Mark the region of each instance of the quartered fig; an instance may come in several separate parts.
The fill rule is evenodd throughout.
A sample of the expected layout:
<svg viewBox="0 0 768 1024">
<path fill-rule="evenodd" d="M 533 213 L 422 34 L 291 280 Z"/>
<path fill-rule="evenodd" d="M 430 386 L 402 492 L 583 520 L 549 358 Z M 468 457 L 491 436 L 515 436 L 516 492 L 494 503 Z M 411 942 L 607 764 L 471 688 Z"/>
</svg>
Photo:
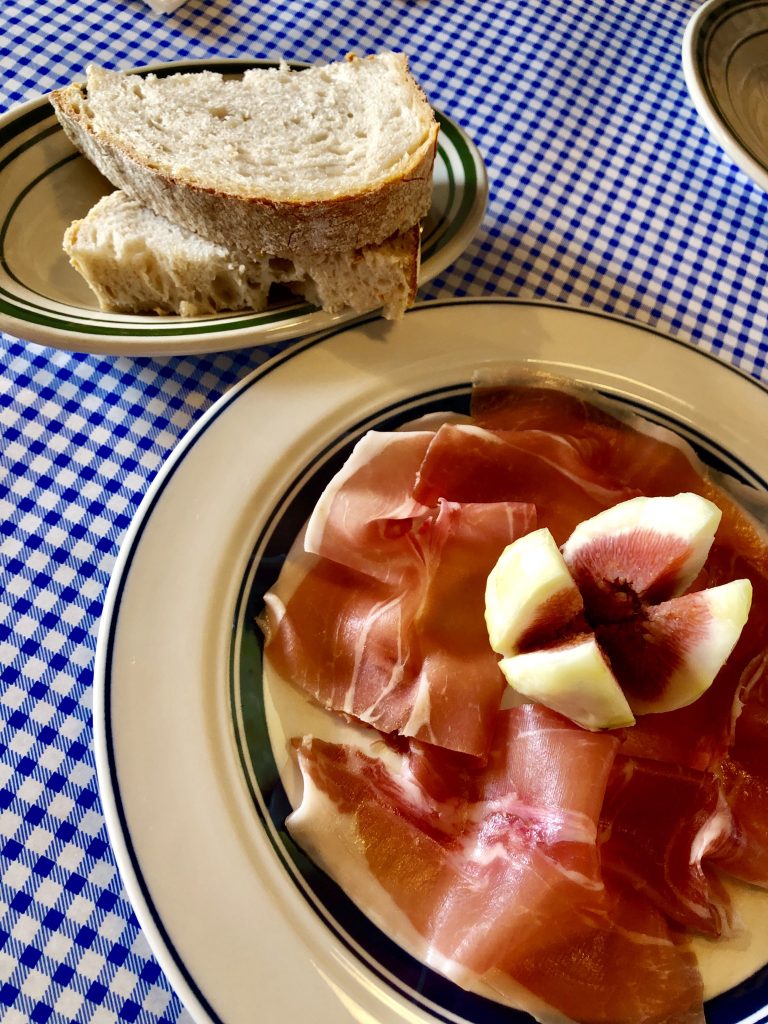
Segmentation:
<svg viewBox="0 0 768 1024">
<path fill-rule="evenodd" d="M 711 685 L 739 638 L 750 609 L 752 590 L 749 580 L 737 580 L 706 590 L 686 593 L 703 568 L 722 514 L 715 504 L 695 494 L 684 493 L 671 497 L 633 497 L 580 524 L 559 552 L 547 530 L 538 530 L 507 547 L 490 575 L 486 592 L 486 619 L 492 648 L 504 656 L 499 666 L 512 687 L 525 696 L 558 711 L 590 730 L 632 725 L 634 715 L 668 711 L 691 704 Z"/>
</svg>

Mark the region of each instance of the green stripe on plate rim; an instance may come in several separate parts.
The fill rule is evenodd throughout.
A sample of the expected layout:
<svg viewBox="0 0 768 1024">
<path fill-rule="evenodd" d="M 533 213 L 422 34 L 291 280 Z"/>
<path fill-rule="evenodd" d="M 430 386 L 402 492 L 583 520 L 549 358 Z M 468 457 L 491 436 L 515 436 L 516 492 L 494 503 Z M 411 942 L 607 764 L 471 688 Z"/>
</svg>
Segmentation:
<svg viewBox="0 0 768 1024">
<path fill-rule="evenodd" d="M 711 105 L 723 123 L 731 133 L 738 144 L 756 164 L 768 170 L 765 157 L 755 152 L 740 134 L 738 129 L 728 117 L 711 85 L 711 81 L 707 70 L 709 66 L 709 52 L 715 32 L 735 14 L 739 14 L 755 9 L 764 9 L 766 5 L 764 0 L 730 0 L 715 10 L 704 20 L 696 48 L 696 60 L 704 90 Z M 768 33 L 768 24 L 765 29 L 755 32 L 743 39 L 742 43 Z"/>
<path fill-rule="evenodd" d="M 438 154 L 442 159 L 448 181 L 448 202 L 443 216 L 427 239 L 422 240 L 422 261 L 429 259 L 437 253 L 453 236 L 457 228 L 456 224 L 451 222 L 451 213 L 454 207 L 457 188 L 455 175 L 451 157 L 451 149 L 444 149 L 439 136 L 438 147 Z M 456 141 L 464 142 L 446 119 L 437 114 L 440 125 L 440 137 L 446 137 L 452 143 L 453 153 L 458 155 L 460 166 L 464 164 L 461 149 L 457 148 Z M 471 157 L 467 150 L 467 155 L 471 164 Z"/>
<path fill-rule="evenodd" d="M 157 338 L 233 332 L 253 327 L 276 324 L 292 318 L 311 314 L 316 308 L 308 304 L 293 304 L 285 308 L 256 314 L 239 314 L 198 323 L 187 321 L 182 325 L 167 326 L 160 320 L 149 325 L 132 324 L 121 327 L 113 320 L 99 319 L 99 311 L 93 310 L 93 316 L 83 316 L 70 312 L 59 314 L 49 306 L 25 300 L 0 285 L 0 312 L 20 321 L 70 332 L 99 336 L 103 335 Z M 422 261 L 433 257 L 460 231 L 477 197 L 477 169 L 467 142 L 460 129 L 439 112 L 435 111 L 440 127 L 438 156 L 445 168 L 448 180 L 448 202 L 445 213 L 423 244 Z M 25 110 L 0 129 L 0 148 L 9 144 L 23 132 L 48 119 L 54 119 L 52 123 L 23 143 L 0 161 L 0 170 L 42 139 L 62 129 L 52 114 L 48 98 L 43 96 L 32 109 Z M 46 170 L 26 186 L 14 199 L 0 229 L 0 265 L 11 280 L 21 287 L 25 287 L 10 270 L 5 255 L 5 239 L 13 213 L 28 192 L 43 178 L 79 154 L 74 153 Z M 183 62 L 154 69 L 159 78 L 174 73 L 182 68 L 187 71 L 210 70 L 238 73 L 255 67 L 274 66 L 274 62 L 225 62 L 221 64 Z M 461 168 L 465 184 L 455 218 L 449 218 L 458 195 L 454 167 Z M 306 65 L 292 64 L 298 68 Z"/>
</svg>

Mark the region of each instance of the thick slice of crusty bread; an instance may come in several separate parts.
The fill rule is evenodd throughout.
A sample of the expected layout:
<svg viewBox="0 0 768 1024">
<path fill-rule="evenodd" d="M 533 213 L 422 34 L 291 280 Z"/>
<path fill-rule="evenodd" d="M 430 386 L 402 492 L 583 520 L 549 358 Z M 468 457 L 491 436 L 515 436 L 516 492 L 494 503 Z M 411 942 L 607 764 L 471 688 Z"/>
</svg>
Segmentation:
<svg viewBox="0 0 768 1024">
<path fill-rule="evenodd" d="M 67 136 L 109 180 L 166 218 L 209 239 L 251 256 L 348 251 L 379 242 L 423 219 L 429 208 L 438 126 L 424 94 L 411 75 L 404 54 L 388 53 L 299 70 L 286 67 L 252 70 L 237 79 L 210 72 L 140 77 L 88 67 L 86 85 L 73 84 L 52 94 L 51 101 Z"/>
<path fill-rule="evenodd" d="M 414 300 L 418 282 L 420 229 L 417 225 L 376 245 L 341 253 L 299 256 L 291 260 L 264 255 L 256 260 L 211 242 L 159 216 L 120 190 L 102 198 L 82 220 L 75 221 L 65 233 L 64 246 L 72 264 L 93 290 L 102 309 L 124 313 L 156 312 L 198 316 L 230 310 L 265 309 L 272 284 L 285 284 L 332 314 L 348 309 L 360 313 L 382 307 L 385 317 L 396 320 Z"/>
</svg>

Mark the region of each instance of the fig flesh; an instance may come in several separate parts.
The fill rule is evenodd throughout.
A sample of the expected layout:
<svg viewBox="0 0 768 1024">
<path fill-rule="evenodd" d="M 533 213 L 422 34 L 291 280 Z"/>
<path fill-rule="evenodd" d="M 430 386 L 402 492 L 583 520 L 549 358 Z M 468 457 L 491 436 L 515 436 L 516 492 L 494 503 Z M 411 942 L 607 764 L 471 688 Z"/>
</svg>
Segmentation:
<svg viewBox="0 0 768 1024">
<path fill-rule="evenodd" d="M 486 587 L 485 617 L 491 646 L 498 654 L 511 655 L 523 650 L 543 646 L 562 633 L 583 610 L 582 598 L 549 529 L 543 528 L 524 535 L 505 548 L 489 576 Z"/>
<path fill-rule="evenodd" d="M 510 685 L 522 695 L 563 714 L 588 729 L 605 729 L 634 724 L 634 715 L 670 711 L 690 704 L 709 688 L 737 642 L 749 614 L 752 592 L 749 580 L 736 580 L 710 589 L 686 593 L 704 566 L 722 514 L 715 504 L 697 495 L 685 493 L 672 497 L 632 498 L 578 525 L 560 551 L 544 529 L 518 539 L 504 551 L 489 578 L 486 593 L 486 619 L 492 648 L 503 656 L 500 667 Z"/>
<path fill-rule="evenodd" d="M 635 723 L 635 718 L 618 682 L 593 633 L 566 643 L 502 659 L 499 665 L 508 682 L 517 692 L 564 715 L 574 722 L 592 731 L 630 726 Z"/>
<path fill-rule="evenodd" d="M 740 579 L 712 588 L 678 597 L 654 606 L 646 606 L 641 614 L 632 619 L 596 627 L 596 638 L 618 678 L 635 714 L 655 713 L 674 710 L 692 703 L 707 690 L 734 647 L 746 622 L 751 603 L 752 586 L 748 579 Z"/>
<path fill-rule="evenodd" d="M 682 493 L 671 497 L 637 497 L 616 505 L 577 526 L 562 548 L 563 557 L 583 597 L 588 614 L 602 621 L 619 620 L 633 615 L 644 604 L 656 604 L 685 592 L 702 570 L 721 518 L 721 512 L 714 503 L 693 493 Z"/>
</svg>

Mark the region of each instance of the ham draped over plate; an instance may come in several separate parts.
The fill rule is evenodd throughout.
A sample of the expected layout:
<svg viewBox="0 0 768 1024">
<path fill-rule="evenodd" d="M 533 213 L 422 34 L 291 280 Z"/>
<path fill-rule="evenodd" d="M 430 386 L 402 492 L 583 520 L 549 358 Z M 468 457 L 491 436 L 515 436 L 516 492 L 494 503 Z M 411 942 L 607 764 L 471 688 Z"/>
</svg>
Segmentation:
<svg viewBox="0 0 768 1024">
<path fill-rule="evenodd" d="M 294 838 L 376 924 L 422 961 L 461 986 L 529 1012 L 542 1021 L 603 1022 L 607 1024 L 692 1024 L 703 1020 L 701 977 L 688 941 L 693 932 L 716 938 L 738 930 L 723 877 L 729 875 L 768 888 L 768 548 L 747 515 L 712 479 L 684 443 L 665 430 L 609 412 L 598 397 L 538 379 L 525 383 L 474 388 L 471 417 L 427 429 L 367 433 L 327 488 L 265 603 L 265 653 L 272 670 L 304 691 L 311 700 L 358 727 L 358 741 L 335 743 L 304 735 L 293 739 L 304 787 L 302 801 L 286 822 Z M 724 513 L 713 546 L 692 592 L 745 577 L 753 586 L 752 611 L 736 647 L 704 696 L 680 710 L 639 716 L 635 727 L 591 733 L 536 703 L 505 707 L 506 685 L 484 623 L 485 581 L 505 546 L 544 526 L 561 545 L 579 523 L 631 497 L 674 495 L 686 490 L 711 499 Z"/>
</svg>

